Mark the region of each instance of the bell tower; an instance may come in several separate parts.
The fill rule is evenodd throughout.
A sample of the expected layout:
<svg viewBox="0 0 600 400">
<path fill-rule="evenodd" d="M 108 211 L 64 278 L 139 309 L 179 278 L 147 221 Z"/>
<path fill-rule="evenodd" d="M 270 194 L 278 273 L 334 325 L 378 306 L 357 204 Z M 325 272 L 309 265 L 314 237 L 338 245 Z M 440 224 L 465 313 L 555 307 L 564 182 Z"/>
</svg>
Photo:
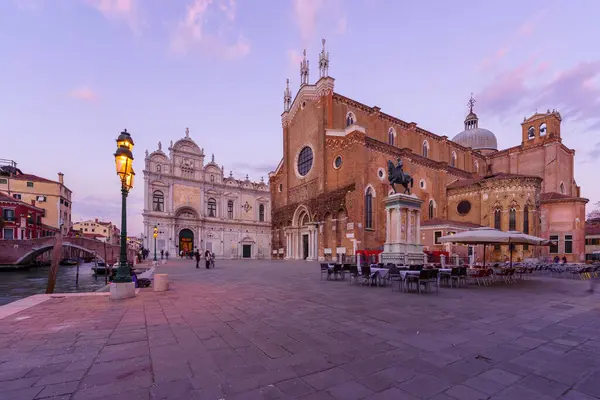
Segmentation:
<svg viewBox="0 0 600 400">
<path fill-rule="evenodd" d="M 552 141 L 561 141 L 561 135 L 560 131 L 562 119 L 560 113 L 556 110 L 552 110 L 548 109 L 546 113 L 540 113 L 536 112 L 533 116 L 524 119 L 522 123 L 522 146 L 529 146 L 541 143 L 546 143 Z"/>
</svg>

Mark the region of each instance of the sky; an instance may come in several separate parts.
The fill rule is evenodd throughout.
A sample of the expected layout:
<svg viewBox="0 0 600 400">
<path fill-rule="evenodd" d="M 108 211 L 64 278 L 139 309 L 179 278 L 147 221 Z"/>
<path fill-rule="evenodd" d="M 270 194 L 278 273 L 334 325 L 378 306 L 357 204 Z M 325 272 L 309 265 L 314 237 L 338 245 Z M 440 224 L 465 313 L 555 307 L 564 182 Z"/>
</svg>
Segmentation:
<svg viewBox="0 0 600 400">
<path fill-rule="evenodd" d="M 66 185 L 73 191 L 73 221 L 98 217 L 120 224 L 120 188 L 114 165 L 115 138 L 125 127 L 133 136 L 137 184 L 128 197 L 128 234 L 138 235 L 142 230 L 144 152 L 184 137 L 186 126 L 195 142 L 236 177 L 258 180 L 276 167 L 282 155 L 281 118 L 285 80 L 289 78 L 294 94 L 299 86 L 299 64 L 304 48 L 311 63 L 310 83 L 318 78 L 318 54 L 324 37 L 330 56 L 329 75 L 335 78 L 336 92 L 371 106 L 379 106 L 382 111 L 449 138 L 462 131 L 469 97 L 473 92 L 481 127 L 494 131 L 501 149 L 521 144 L 521 121 L 536 112 L 554 108 L 561 111 L 563 144 L 576 150 L 576 181 L 582 188 L 582 196 L 589 198 L 588 211 L 600 200 L 600 186 L 594 170 L 600 167 L 600 54 L 598 50 L 600 3 L 596 0 L 561 1 L 393 0 L 1 0 L 0 13 L 0 158 L 15 160 L 23 171 L 55 180 L 58 172 L 64 172 Z"/>
</svg>

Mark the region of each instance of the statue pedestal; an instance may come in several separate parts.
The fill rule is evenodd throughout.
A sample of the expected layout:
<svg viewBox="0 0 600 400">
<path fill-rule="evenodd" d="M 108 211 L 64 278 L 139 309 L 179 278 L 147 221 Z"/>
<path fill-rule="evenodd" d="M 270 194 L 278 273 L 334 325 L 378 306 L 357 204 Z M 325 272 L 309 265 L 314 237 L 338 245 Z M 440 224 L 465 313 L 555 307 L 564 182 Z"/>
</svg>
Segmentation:
<svg viewBox="0 0 600 400">
<path fill-rule="evenodd" d="M 423 247 L 420 243 L 420 221 L 421 205 L 424 202 L 413 194 L 411 195 L 396 193 L 385 199 L 386 215 L 386 240 L 381 258 L 381 262 L 407 265 L 414 264 L 424 264 L 427 258 L 423 252 Z"/>
</svg>

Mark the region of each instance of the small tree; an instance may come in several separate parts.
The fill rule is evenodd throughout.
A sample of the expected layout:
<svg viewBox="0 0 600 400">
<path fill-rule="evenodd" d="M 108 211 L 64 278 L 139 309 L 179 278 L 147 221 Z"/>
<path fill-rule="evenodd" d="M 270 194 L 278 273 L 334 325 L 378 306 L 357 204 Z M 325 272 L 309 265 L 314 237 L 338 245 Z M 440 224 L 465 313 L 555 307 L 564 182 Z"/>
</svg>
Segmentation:
<svg viewBox="0 0 600 400">
<path fill-rule="evenodd" d="M 600 200 L 598 203 L 597 201 L 594 205 L 595 208 L 587 214 L 587 220 L 600 220 Z"/>
</svg>

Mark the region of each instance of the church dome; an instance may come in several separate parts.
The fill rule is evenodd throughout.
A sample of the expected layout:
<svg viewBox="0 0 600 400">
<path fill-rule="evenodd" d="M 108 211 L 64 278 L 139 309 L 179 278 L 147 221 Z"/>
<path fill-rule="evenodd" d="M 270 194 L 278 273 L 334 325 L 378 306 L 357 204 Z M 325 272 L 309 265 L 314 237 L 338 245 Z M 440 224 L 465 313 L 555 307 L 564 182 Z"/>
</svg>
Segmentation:
<svg viewBox="0 0 600 400">
<path fill-rule="evenodd" d="M 465 147 L 469 147 L 475 150 L 498 150 L 497 139 L 492 131 L 478 127 L 478 117 L 473 111 L 473 107 L 475 103 L 475 99 L 471 96 L 468 105 L 470 109 L 470 112 L 465 119 L 464 126 L 465 129 L 454 137 L 452 141 Z"/>
<path fill-rule="evenodd" d="M 452 140 L 454 142 L 466 147 L 470 147 L 476 150 L 497 150 L 497 138 L 491 131 L 483 128 L 476 127 L 474 128 L 470 128 L 463 131 L 456 135 Z"/>
</svg>

